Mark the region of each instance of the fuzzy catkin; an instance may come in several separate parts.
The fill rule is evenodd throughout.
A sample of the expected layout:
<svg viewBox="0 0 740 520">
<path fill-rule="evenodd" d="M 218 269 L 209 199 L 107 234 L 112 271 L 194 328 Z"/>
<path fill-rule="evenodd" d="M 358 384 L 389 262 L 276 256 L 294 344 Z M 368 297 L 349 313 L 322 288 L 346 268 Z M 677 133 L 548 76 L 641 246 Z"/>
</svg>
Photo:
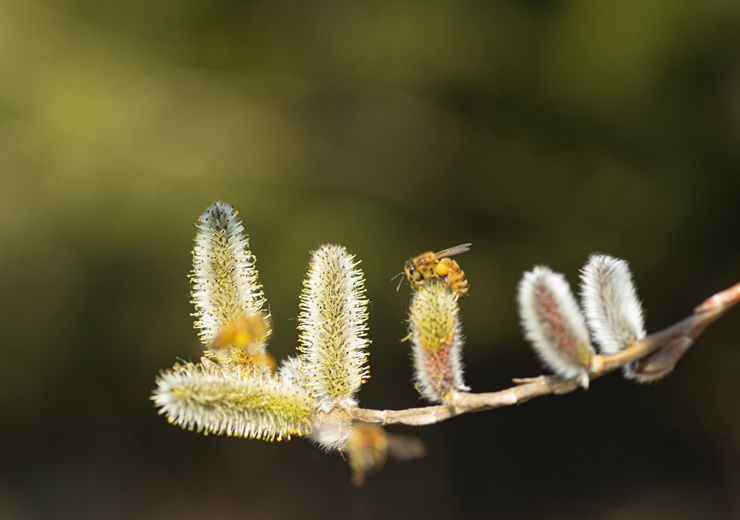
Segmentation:
<svg viewBox="0 0 740 520">
<path fill-rule="evenodd" d="M 296 356 L 292 356 L 283 360 L 278 367 L 278 377 L 285 382 L 292 385 L 295 385 L 301 388 L 306 388 L 304 377 L 302 371 L 302 362 L 300 358 Z"/>
<path fill-rule="evenodd" d="M 309 434 L 312 411 L 312 400 L 306 391 L 271 376 L 247 377 L 236 368 L 186 363 L 162 372 L 157 379 L 157 386 L 151 397 L 160 413 L 166 416 L 169 422 L 188 430 L 211 434 L 260 439 L 269 441 Z"/>
<path fill-rule="evenodd" d="M 195 327 L 203 344 L 208 345 L 216 338 L 221 330 L 244 316 L 260 315 L 265 302 L 262 289 L 255 266 L 255 259 L 250 251 L 247 237 L 237 212 L 228 203 L 216 202 L 201 215 L 196 223 L 197 231 L 193 253 L 193 268 L 190 274 L 192 303 L 195 307 Z M 251 349 L 256 352 L 264 352 L 264 341 L 257 340 Z M 265 338 L 270 334 L 269 321 L 266 320 L 267 328 Z"/>
<path fill-rule="evenodd" d="M 370 375 L 367 363 L 367 301 L 364 295 L 364 277 L 353 256 L 344 247 L 336 245 L 324 245 L 313 253 L 301 298 L 299 319 L 301 368 L 304 383 L 316 400 L 315 404 L 318 410 L 328 411 L 335 406 L 356 406 L 355 394 Z"/>
<path fill-rule="evenodd" d="M 409 339 L 411 343 L 414 369 L 414 377 L 417 388 L 423 398 L 434 403 L 442 403 L 449 402 L 451 392 L 455 390 L 468 390 L 464 382 L 463 373 L 462 348 L 464 343 L 457 296 L 451 292 L 446 284 L 439 280 L 428 280 L 414 293 L 410 307 L 409 318 Z"/>
<path fill-rule="evenodd" d="M 542 265 L 525 274 L 519 285 L 518 292 L 518 299 L 520 314 L 526 338 L 530 341 L 542 362 L 556 374 L 564 378 L 573 378 L 578 377 L 582 386 L 587 388 L 589 381 L 588 372 L 594 352 L 584 318 L 565 278 Z"/>
<path fill-rule="evenodd" d="M 606 354 L 613 354 L 625 348 L 635 341 L 645 337 L 645 332 L 642 306 L 637 296 L 629 267 L 626 261 L 609 256 L 596 254 L 591 256 L 581 272 L 581 297 L 589 328 L 601 353 Z"/>
</svg>

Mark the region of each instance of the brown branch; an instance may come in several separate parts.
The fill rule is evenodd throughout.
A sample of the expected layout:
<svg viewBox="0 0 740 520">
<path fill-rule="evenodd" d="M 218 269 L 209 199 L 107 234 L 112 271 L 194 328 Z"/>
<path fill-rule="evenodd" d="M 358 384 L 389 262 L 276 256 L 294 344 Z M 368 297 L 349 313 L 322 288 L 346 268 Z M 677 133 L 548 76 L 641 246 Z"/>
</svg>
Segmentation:
<svg viewBox="0 0 740 520">
<path fill-rule="evenodd" d="M 656 333 L 650 335 L 614 355 L 598 355 L 594 357 L 590 371 L 590 379 L 596 379 L 631 363 L 638 362 L 636 370 L 647 380 L 659 378 L 668 373 L 680 358 L 707 327 L 740 301 L 740 282 L 733 286 L 712 296 L 695 308 L 694 313 L 683 320 Z M 484 393 L 452 392 L 450 404 L 399 410 L 379 410 L 356 408 L 351 411 L 353 418 L 357 421 L 385 424 L 401 424 L 419 426 L 437 423 L 465 413 L 478 412 L 521 403 L 540 396 L 567 394 L 579 387 L 578 380 L 565 380 L 551 376 L 540 376 L 535 378 L 515 379 L 516 386 L 496 392 Z"/>
</svg>

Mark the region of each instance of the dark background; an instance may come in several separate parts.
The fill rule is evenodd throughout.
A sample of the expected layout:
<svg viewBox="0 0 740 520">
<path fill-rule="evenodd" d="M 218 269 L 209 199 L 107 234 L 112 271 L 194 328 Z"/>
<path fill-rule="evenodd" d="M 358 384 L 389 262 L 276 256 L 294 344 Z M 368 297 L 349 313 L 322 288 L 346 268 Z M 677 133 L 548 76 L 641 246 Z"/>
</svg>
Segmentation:
<svg viewBox="0 0 740 520">
<path fill-rule="evenodd" d="M 412 386 L 404 326 L 408 289 L 390 281 L 410 255 L 472 241 L 472 251 L 459 258 L 472 286 L 463 306 L 468 383 L 477 391 L 505 388 L 512 377 L 537 375 L 542 370 L 521 337 L 515 303 L 515 287 L 523 271 L 544 262 L 576 282 L 579 268 L 594 250 L 625 258 L 632 264 L 651 332 L 679 320 L 706 297 L 740 279 L 740 5 L 737 1 L 525 1 L 299 2 L 11 0 L 0 5 L 0 300 L 2 363 L 0 382 L 0 518 L 366 518 L 679 519 L 740 517 L 740 316 L 737 309 L 711 328 L 666 381 L 642 388 L 612 375 L 579 392 L 418 428 L 390 428 L 423 438 L 430 452 L 421 462 L 391 462 L 361 490 L 351 487 L 348 468 L 339 456 L 324 456 L 303 440 L 280 444 L 202 436 L 169 426 L 148 401 L 156 373 L 179 359 L 198 359 L 199 345 L 191 322 L 187 280 L 195 217 L 219 198 L 241 210 L 276 326 L 271 351 L 280 359 L 295 350 L 299 291 L 311 250 L 328 241 L 344 244 L 363 261 L 371 307 L 371 379 L 360 395 L 363 406 L 397 408 L 421 405 Z"/>
</svg>

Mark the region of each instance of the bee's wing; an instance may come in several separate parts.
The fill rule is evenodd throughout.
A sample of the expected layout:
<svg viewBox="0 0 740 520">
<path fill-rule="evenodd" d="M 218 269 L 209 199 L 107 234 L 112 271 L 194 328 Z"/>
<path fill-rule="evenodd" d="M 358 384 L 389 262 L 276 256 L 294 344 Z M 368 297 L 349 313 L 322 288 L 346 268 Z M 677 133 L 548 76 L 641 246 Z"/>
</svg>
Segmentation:
<svg viewBox="0 0 740 520">
<path fill-rule="evenodd" d="M 439 259 L 453 256 L 461 254 L 465 252 L 469 251 L 470 247 L 473 243 L 465 243 L 442 250 L 434 253 L 435 258 Z"/>
<path fill-rule="evenodd" d="M 425 456 L 426 452 L 426 448 L 423 442 L 419 439 L 413 436 L 397 434 L 387 434 L 388 446 L 388 452 L 394 459 L 401 460 L 413 460 Z"/>
</svg>

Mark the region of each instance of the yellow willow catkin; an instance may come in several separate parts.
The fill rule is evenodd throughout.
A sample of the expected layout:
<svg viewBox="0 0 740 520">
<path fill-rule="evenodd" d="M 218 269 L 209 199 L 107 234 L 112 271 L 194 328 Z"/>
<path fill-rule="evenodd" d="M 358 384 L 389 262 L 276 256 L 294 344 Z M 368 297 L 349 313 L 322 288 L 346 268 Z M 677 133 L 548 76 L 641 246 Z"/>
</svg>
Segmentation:
<svg viewBox="0 0 740 520">
<path fill-rule="evenodd" d="M 265 338 L 271 333 L 269 318 L 262 310 L 265 301 L 255 265 L 255 259 L 248 247 L 248 240 L 237 212 L 228 203 L 216 202 L 201 215 L 196 223 L 197 231 L 193 253 L 193 268 L 190 275 L 192 302 L 195 307 L 195 327 L 198 331 L 201 342 L 209 348 L 218 351 L 216 356 L 220 361 L 228 363 L 231 358 L 239 359 L 245 349 L 251 354 L 263 354 L 265 350 Z M 224 336 L 219 334 L 242 321 L 246 317 L 260 316 L 265 330 L 260 338 L 249 338 L 249 345 L 235 345 L 233 354 L 225 345 L 213 345 L 213 341 Z"/>
<path fill-rule="evenodd" d="M 158 376 L 152 398 L 160 414 L 165 415 L 170 423 L 188 430 L 211 434 L 241 437 L 271 441 L 289 439 L 292 435 L 301 436 L 309 433 L 312 413 L 312 400 L 305 390 L 269 375 L 247 377 L 237 368 L 187 363 L 164 371 Z"/>
<path fill-rule="evenodd" d="M 414 293 L 410 308 L 409 325 L 409 338 L 411 342 L 416 386 L 423 398 L 435 403 L 444 403 L 450 401 L 450 393 L 454 390 L 468 390 L 464 383 L 463 374 L 462 349 L 464 341 L 460 320 L 460 315 L 457 296 L 451 292 L 446 284 L 439 280 L 429 280 Z"/>
<path fill-rule="evenodd" d="M 336 245 L 324 245 L 313 253 L 301 298 L 299 320 L 301 363 L 304 384 L 316 400 L 315 405 L 318 410 L 329 411 L 335 406 L 356 406 L 355 394 L 368 377 L 367 356 L 367 301 L 364 295 L 364 277 L 353 256 L 344 247 Z"/>
</svg>

